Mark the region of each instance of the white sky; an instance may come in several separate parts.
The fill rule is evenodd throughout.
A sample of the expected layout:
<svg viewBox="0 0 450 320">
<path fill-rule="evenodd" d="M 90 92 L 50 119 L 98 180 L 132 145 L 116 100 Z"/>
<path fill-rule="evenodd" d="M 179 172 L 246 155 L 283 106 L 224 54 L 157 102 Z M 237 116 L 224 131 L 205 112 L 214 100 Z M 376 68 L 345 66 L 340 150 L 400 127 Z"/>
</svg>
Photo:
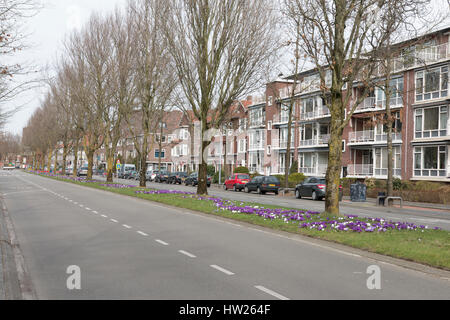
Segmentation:
<svg viewBox="0 0 450 320">
<path fill-rule="evenodd" d="M 83 24 L 89 17 L 92 12 L 97 11 L 108 12 L 114 9 L 116 5 L 123 6 L 127 0 L 42 0 L 44 7 L 39 14 L 27 21 L 30 36 L 27 40 L 31 47 L 23 52 L 21 55 L 14 58 L 14 62 L 30 64 L 39 68 L 43 68 L 54 61 L 65 35 L 72 29 Z M 43 95 L 44 89 L 37 89 L 20 95 L 13 104 L 16 105 L 23 105 L 23 109 L 13 117 L 5 129 L 10 132 L 21 134 L 23 129 L 36 108 L 40 106 L 40 100 Z"/>
<path fill-rule="evenodd" d="M 116 5 L 123 6 L 127 0 L 41 0 L 45 8 L 37 15 L 29 20 L 27 24 L 31 34 L 29 38 L 29 42 L 33 46 L 14 58 L 13 63 L 25 63 L 34 65 L 42 69 L 46 66 L 52 63 L 60 50 L 62 41 L 67 33 L 78 26 L 83 25 L 93 11 L 110 12 Z M 43 85 L 40 90 L 36 89 L 20 95 L 16 100 L 14 105 L 23 105 L 23 109 L 14 116 L 6 127 L 6 131 L 18 134 L 22 134 L 22 130 L 35 110 L 40 104 L 40 99 L 44 96 L 45 88 Z M 448 10 L 448 0 L 432 0 L 432 5 L 435 10 Z"/>
</svg>

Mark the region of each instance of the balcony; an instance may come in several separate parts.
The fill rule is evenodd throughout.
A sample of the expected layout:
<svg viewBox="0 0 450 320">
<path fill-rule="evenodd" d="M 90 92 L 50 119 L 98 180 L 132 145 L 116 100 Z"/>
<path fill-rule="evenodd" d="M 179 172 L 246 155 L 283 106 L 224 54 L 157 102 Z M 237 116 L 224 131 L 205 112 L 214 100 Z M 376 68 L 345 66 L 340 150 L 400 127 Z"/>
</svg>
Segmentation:
<svg viewBox="0 0 450 320">
<path fill-rule="evenodd" d="M 317 137 L 317 138 L 309 140 L 301 140 L 299 144 L 299 148 L 306 147 L 329 146 L 328 145 L 330 139 L 330 135 L 321 135 Z"/>
<path fill-rule="evenodd" d="M 370 177 L 374 176 L 374 165 L 372 164 L 352 164 L 347 167 L 347 170 L 348 176 L 361 177 Z"/>
<path fill-rule="evenodd" d="M 445 43 L 440 45 L 430 46 L 425 47 L 419 50 L 416 50 L 410 54 L 406 54 L 401 56 L 397 58 L 392 60 L 392 69 L 395 73 L 415 68 L 440 62 L 449 59 L 450 57 L 449 43 Z"/>
<path fill-rule="evenodd" d="M 274 140 L 273 143 L 272 147 L 274 150 L 279 149 L 287 149 L 288 143 L 287 141 L 281 140 Z M 291 149 L 295 149 L 294 136 L 293 139 L 291 142 Z"/>
<path fill-rule="evenodd" d="M 265 119 L 261 118 L 256 118 L 258 119 L 251 119 L 249 123 L 249 128 L 259 128 L 264 127 L 266 126 L 266 122 Z"/>
<path fill-rule="evenodd" d="M 327 165 L 318 165 L 320 166 L 299 168 L 299 173 L 303 173 L 304 175 L 308 176 L 325 177 L 328 169 Z"/>
<path fill-rule="evenodd" d="M 289 114 L 284 112 L 283 113 L 275 115 L 273 119 L 273 125 L 277 125 L 286 124 L 289 122 Z"/>
<path fill-rule="evenodd" d="M 386 133 L 380 134 L 376 134 L 374 130 L 370 130 L 366 131 L 362 131 L 352 132 L 349 135 L 349 143 L 352 144 L 366 144 L 375 143 L 373 144 L 380 143 L 387 143 L 387 135 Z M 402 133 L 394 133 L 393 132 L 392 137 L 393 142 L 400 143 L 402 142 Z"/>
<path fill-rule="evenodd" d="M 255 143 L 251 143 L 249 147 L 249 151 L 251 152 L 258 151 L 264 151 L 265 149 L 265 142 L 261 141 L 262 142 Z"/>
<path fill-rule="evenodd" d="M 300 114 L 300 120 L 302 121 L 306 121 L 321 118 L 327 117 L 331 115 L 330 111 L 329 110 L 326 106 L 324 106 L 311 112 L 305 112 Z"/>
<path fill-rule="evenodd" d="M 377 101 L 375 97 L 368 97 L 356 108 L 355 113 L 366 112 L 385 110 L 386 108 L 386 100 L 381 101 Z M 390 107 L 392 108 L 396 108 L 403 107 L 403 98 L 401 97 L 397 97 L 395 98 L 391 98 L 390 103 Z"/>
</svg>

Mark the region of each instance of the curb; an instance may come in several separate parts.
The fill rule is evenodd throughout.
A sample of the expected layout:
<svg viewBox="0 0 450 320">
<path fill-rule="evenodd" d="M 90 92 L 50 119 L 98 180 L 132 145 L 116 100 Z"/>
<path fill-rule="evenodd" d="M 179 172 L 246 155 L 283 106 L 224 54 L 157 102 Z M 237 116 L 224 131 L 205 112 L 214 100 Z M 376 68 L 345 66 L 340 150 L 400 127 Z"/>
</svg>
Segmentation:
<svg viewBox="0 0 450 320">
<path fill-rule="evenodd" d="M 30 276 L 26 267 L 25 260 L 18 242 L 14 227 L 4 200 L 0 195 L 0 254 L 1 258 L 0 269 L 0 275 L 3 275 L 0 279 L 0 298 L 7 300 L 36 300 L 37 296 Z"/>
</svg>

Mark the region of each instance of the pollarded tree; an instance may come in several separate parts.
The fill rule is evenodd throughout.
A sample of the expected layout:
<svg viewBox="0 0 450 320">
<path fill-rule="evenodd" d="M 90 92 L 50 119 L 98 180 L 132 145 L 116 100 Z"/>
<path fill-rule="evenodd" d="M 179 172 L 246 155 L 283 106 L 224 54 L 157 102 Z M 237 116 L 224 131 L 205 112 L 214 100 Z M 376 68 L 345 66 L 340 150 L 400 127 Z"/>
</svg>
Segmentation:
<svg viewBox="0 0 450 320">
<path fill-rule="evenodd" d="M 108 114 L 110 105 L 112 103 L 110 82 L 111 78 L 111 69 L 112 43 L 110 35 L 111 31 L 106 19 L 97 14 L 93 14 L 88 22 L 80 32 L 76 31 L 71 34 L 66 43 L 65 54 L 70 65 L 68 76 L 72 85 L 72 95 L 79 112 L 84 117 L 78 120 L 77 126 L 82 134 L 83 143 L 88 162 L 88 174 L 87 179 L 92 179 L 94 163 L 94 155 L 100 149 L 104 142 L 108 124 L 105 120 L 105 114 Z"/>
<path fill-rule="evenodd" d="M 134 146 L 138 156 L 140 171 L 140 186 L 145 188 L 146 184 L 147 159 L 149 152 L 157 142 L 155 138 L 161 129 L 161 121 L 168 104 L 175 85 L 174 69 L 169 50 L 163 43 L 161 24 L 167 18 L 163 9 L 164 0 L 134 0 L 129 2 L 127 9 L 128 16 L 126 28 L 131 30 L 130 39 L 134 53 L 132 61 L 133 79 L 131 85 L 134 92 L 134 98 L 129 101 L 125 119 L 129 134 L 133 140 Z M 129 58 L 124 55 L 124 59 Z"/>
<path fill-rule="evenodd" d="M 231 105 L 242 96 L 260 86 L 274 53 L 278 46 L 276 32 L 276 17 L 272 2 L 267 0 L 234 1 L 230 0 L 171 0 L 165 1 L 163 30 L 165 37 L 165 44 L 174 60 L 178 79 L 184 95 L 194 114 L 201 124 L 201 139 L 198 194 L 207 194 L 207 150 L 212 141 L 206 134 L 212 129 L 219 129 L 227 115 Z"/>
<path fill-rule="evenodd" d="M 382 48 L 386 47 L 391 31 L 379 27 L 377 23 L 386 13 L 392 3 L 388 0 L 285 0 L 284 4 L 290 16 L 297 17 L 300 21 L 300 29 L 301 47 L 315 67 L 320 77 L 322 90 L 326 99 L 331 116 L 328 167 L 325 211 L 330 214 L 339 214 L 339 191 L 342 163 L 342 141 L 343 133 L 357 107 L 368 96 L 375 73 L 378 67 L 376 54 Z M 353 92 L 353 86 L 356 82 L 361 83 L 365 88 L 360 96 L 354 99 Z M 396 0 L 400 6 L 414 5 L 414 1 L 404 0 Z M 331 84 L 326 83 L 328 72 L 331 76 Z"/>
</svg>

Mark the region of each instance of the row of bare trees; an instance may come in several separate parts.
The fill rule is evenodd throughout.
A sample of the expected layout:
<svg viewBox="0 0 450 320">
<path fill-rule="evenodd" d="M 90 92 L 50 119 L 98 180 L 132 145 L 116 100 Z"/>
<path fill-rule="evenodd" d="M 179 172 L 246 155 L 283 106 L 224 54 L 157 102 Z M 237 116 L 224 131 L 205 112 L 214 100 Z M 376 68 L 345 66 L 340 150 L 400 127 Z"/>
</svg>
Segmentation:
<svg viewBox="0 0 450 320">
<path fill-rule="evenodd" d="M 420 31 L 424 33 L 424 29 L 417 26 L 426 21 L 428 31 L 448 17 L 448 7 L 443 11 L 441 16 L 429 16 L 434 12 L 432 0 L 336 0 L 332 1 L 322 0 L 285 0 L 283 8 L 284 15 L 291 26 L 290 30 L 291 44 L 295 44 L 293 64 L 295 69 L 293 83 L 290 93 L 291 100 L 288 106 L 290 124 L 293 119 L 292 112 L 296 94 L 302 93 L 297 90 L 299 66 L 306 61 L 317 71 L 320 77 L 320 86 L 324 100 L 331 114 L 328 168 L 326 177 L 327 184 L 325 212 L 334 215 L 339 213 L 339 190 L 342 167 L 342 145 L 344 129 L 348 126 L 356 109 L 368 96 L 375 87 L 381 88 L 386 94 L 386 115 L 383 119 L 387 126 L 388 146 L 388 196 L 393 194 L 393 165 L 394 159 L 392 141 L 394 119 L 390 110 L 390 99 L 393 89 L 390 83 L 393 75 L 392 64 L 394 57 L 399 56 L 405 47 L 401 45 L 392 45 L 412 37 L 417 37 Z M 355 84 L 362 88 L 360 96 L 355 97 L 353 89 Z M 286 170 L 289 170 L 289 156 L 286 156 Z M 290 143 L 292 133 L 289 128 L 288 133 Z M 433 18 L 433 24 L 426 20 Z M 420 37 L 415 42 L 421 42 Z M 406 46 L 413 45 L 409 42 Z"/>
<path fill-rule="evenodd" d="M 161 127 L 160 123 L 166 109 L 177 104 L 190 111 L 201 124 L 202 143 L 196 152 L 200 157 L 198 194 L 207 194 L 207 162 L 205 158 L 211 139 L 206 139 L 208 130 L 221 128 L 233 103 L 267 81 L 268 70 L 273 69 L 284 35 L 280 35 L 280 20 L 286 27 L 293 59 L 293 82 L 290 93 L 288 141 L 292 141 L 293 112 L 302 66 L 312 67 L 319 73 L 322 93 L 331 114 L 331 131 L 327 186 L 326 211 L 332 214 L 339 214 L 339 191 L 342 157 L 342 139 L 343 133 L 357 107 L 369 94 L 376 78 L 379 86 L 389 90 L 390 70 L 384 63 L 397 54 L 402 48 L 387 50 L 411 24 L 412 19 L 422 15 L 431 2 L 426 0 L 294 0 L 275 2 L 264 0 L 235 1 L 230 0 L 130 0 L 124 10 L 119 10 L 107 15 L 94 14 L 82 29 L 69 35 L 65 43 L 65 49 L 56 65 L 56 75 L 49 83 L 50 88 L 48 96 L 29 123 L 26 140 L 33 150 L 39 151 L 42 160 L 52 152 L 58 141 L 64 146 L 64 154 L 83 145 L 89 164 L 89 178 L 91 178 L 95 153 L 103 146 L 106 150 L 108 166 L 108 180 L 112 182 L 112 173 L 118 142 L 124 135 L 132 138 L 138 154 L 141 171 L 141 185 L 145 186 L 147 156 Z M 366 89 L 355 100 L 352 89 L 355 83 Z M 290 157 L 286 156 L 286 171 L 290 166 Z M 380 68 L 386 72 L 380 77 Z"/>
<path fill-rule="evenodd" d="M 130 0 L 124 10 L 116 9 L 113 13 L 105 15 L 94 14 L 83 28 L 70 34 L 65 41 L 65 48 L 56 65 L 56 76 L 49 80 L 49 92 L 41 107 L 30 120 L 24 140 L 48 164 L 57 144 L 64 146 L 64 158 L 72 149 L 76 155 L 80 146 L 84 148 L 88 161 L 89 172 L 88 179 L 92 178 L 95 153 L 103 146 L 107 157 L 108 181 L 112 181 L 112 173 L 118 142 L 126 136 L 132 139 L 139 159 L 141 186 L 145 186 L 145 177 L 148 153 L 157 140 L 165 110 L 174 106 L 176 100 L 184 110 L 187 104 L 202 125 L 202 136 L 206 136 L 207 130 L 218 128 L 222 125 L 231 106 L 238 98 L 252 91 L 265 80 L 266 73 L 277 49 L 278 40 L 275 34 L 276 16 L 269 0 L 256 1 L 187 0 L 183 1 L 143 0 Z M 205 138 L 200 150 L 196 150 L 201 157 L 199 175 L 199 194 L 207 194 L 207 165 L 204 156 L 211 141 Z"/>
</svg>

